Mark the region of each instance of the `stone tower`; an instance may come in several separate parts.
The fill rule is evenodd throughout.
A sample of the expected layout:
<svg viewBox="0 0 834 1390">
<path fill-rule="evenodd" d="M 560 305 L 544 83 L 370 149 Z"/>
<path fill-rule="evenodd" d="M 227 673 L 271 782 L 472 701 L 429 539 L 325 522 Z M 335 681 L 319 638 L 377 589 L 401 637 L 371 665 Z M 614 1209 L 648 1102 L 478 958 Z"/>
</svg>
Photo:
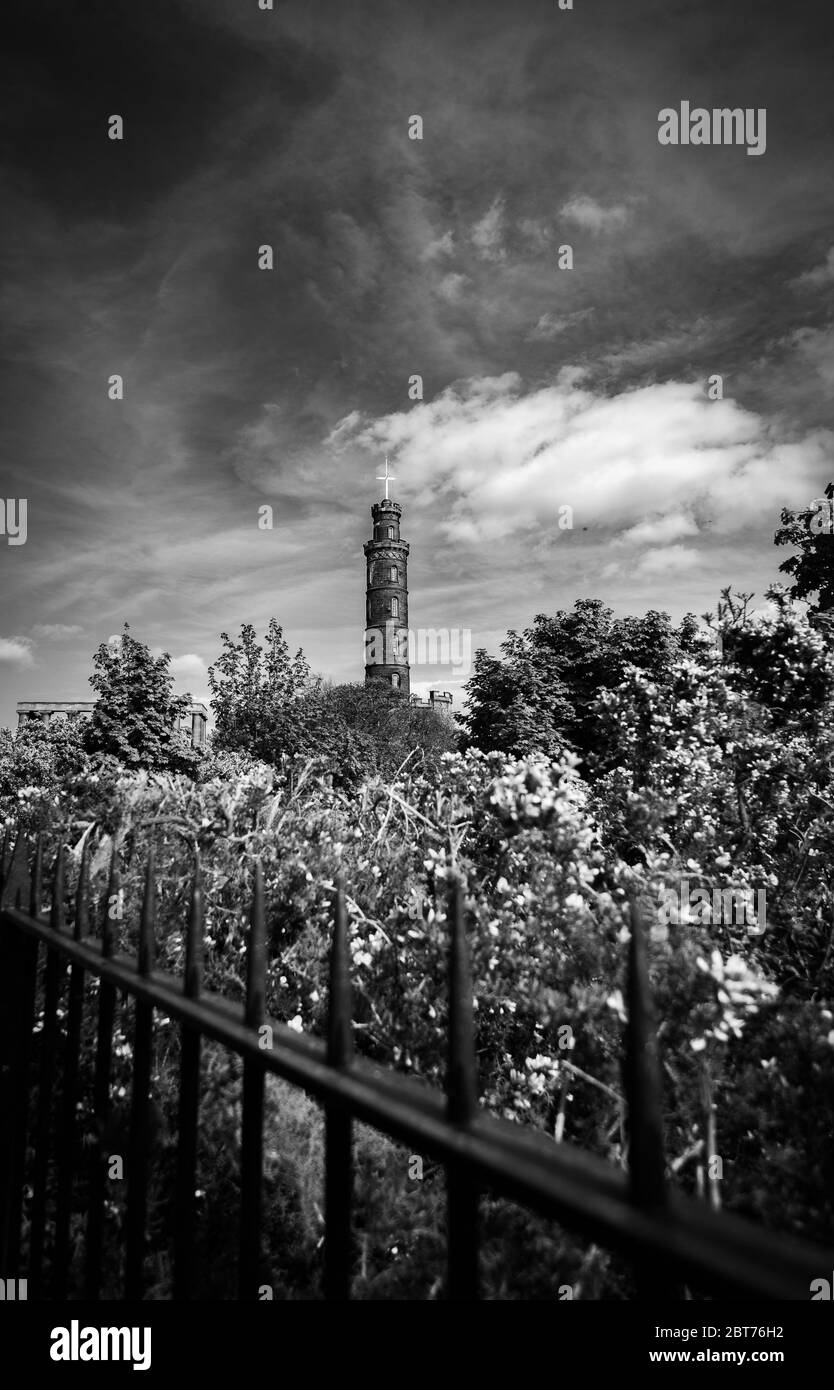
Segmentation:
<svg viewBox="0 0 834 1390">
<path fill-rule="evenodd" d="M 409 544 L 400 538 L 401 505 L 388 497 L 389 476 L 386 459 L 385 498 L 372 506 L 373 536 L 364 546 L 367 567 L 366 588 L 365 685 L 379 679 L 403 693 L 406 698 L 410 695 L 410 672 L 408 656 L 408 609 L 407 564 Z"/>
</svg>

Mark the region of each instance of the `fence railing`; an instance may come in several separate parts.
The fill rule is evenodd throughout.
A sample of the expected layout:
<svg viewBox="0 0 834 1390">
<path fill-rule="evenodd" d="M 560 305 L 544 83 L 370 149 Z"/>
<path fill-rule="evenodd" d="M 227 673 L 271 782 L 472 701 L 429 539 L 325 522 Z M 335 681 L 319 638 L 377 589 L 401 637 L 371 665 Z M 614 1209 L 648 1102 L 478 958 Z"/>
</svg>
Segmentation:
<svg viewBox="0 0 834 1390">
<path fill-rule="evenodd" d="M 67 1298 L 70 1267 L 70 1225 L 79 1154 L 77 1109 L 85 977 L 99 977 L 93 1105 L 101 1126 L 108 1118 L 116 994 L 122 990 L 134 1001 L 132 1090 L 127 1158 L 124 1298 L 143 1297 L 148 1186 L 151 1156 L 148 1116 L 155 1011 L 180 1024 L 181 1039 L 176 1168 L 173 1297 L 193 1297 L 201 1042 L 206 1037 L 243 1059 L 238 1274 L 238 1298 L 258 1299 L 265 1081 L 273 1073 L 319 1100 L 325 1115 L 325 1213 L 324 1296 L 332 1301 L 351 1297 L 352 1127 L 357 1120 L 431 1155 L 445 1166 L 447 1181 L 447 1298 L 478 1298 L 478 1204 L 481 1191 L 509 1198 L 628 1258 L 635 1269 L 638 1296 L 682 1297 L 684 1283 L 706 1295 L 808 1300 L 811 1280 L 834 1267 L 833 1254 L 769 1231 L 668 1188 L 664 1160 L 660 1077 L 640 914 L 631 906 L 623 1071 L 628 1135 L 628 1171 L 541 1132 L 487 1114 L 479 1107 L 470 976 L 462 884 L 454 880 L 450 893 L 448 1069 L 445 1094 L 413 1078 L 378 1067 L 353 1055 L 348 937 L 343 882 L 335 885 L 327 1039 L 304 1036 L 265 1016 L 266 942 L 262 870 L 256 862 L 246 953 L 246 994 L 244 1006 L 202 991 L 203 891 L 199 861 L 192 880 L 182 979 L 154 969 L 156 876 L 152 849 L 147 860 L 137 959 L 117 954 L 108 907 L 121 886 L 114 856 L 98 936 L 93 934 L 86 844 L 80 868 L 71 930 L 65 919 L 65 849 L 55 859 L 49 921 L 43 919 L 42 846 L 19 836 L 10 856 L 3 852 L 0 912 L 0 1275 L 27 1278 L 30 1298 Z M 85 1244 L 84 1297 L 101 1297 L 107 1155 L 97 1157 L 89 1186 Z M 40 957 L 43 1016 L 36 1070 L 33 1048 Z M 53 1212 L 48 1285 L 44 1275 L 49 1210 Z M 51 1119 L 57 1076 L 62 1081 L 57 1129 Z M 272 1047 L 262 1047 L 259 1028 L 270 1026 Z M 58 1011 L 69 967 L 65 1017 Z"/>
</svg>

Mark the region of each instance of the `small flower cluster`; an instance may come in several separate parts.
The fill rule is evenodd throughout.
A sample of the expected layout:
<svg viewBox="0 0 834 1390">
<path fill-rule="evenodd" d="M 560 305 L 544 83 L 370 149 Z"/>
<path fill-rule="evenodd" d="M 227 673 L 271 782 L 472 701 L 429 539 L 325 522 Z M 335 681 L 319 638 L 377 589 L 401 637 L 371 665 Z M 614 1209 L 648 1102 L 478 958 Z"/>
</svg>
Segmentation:
<svg viewBox="0 0 834 1390">
<path fill-rule="evenodd" d="M 507 764 L 501 775 L 495 778 L 489 787 L 488 802 L 504 823 L 515 828 L 527 828 L 548 825 L 555 817 L 575 820 L 581 809 L 579 785 L 575 770 L 577 759 L 567 753 L 559 764 L 534 757 Z"/>
<path fill-rule="evenodd" d="M 697 957 L 696 966 L 714 982 L 718 1019 L 715 1026 L 706 1029 L 702 1035 L 691 1040 L 691 1047 L 696 1051 L 705 1050 L 709 1037 L 721 1042 L 728 1042 L 731 1035 L 737 1038 L 741 1036 L 746 1021 L 757 1012 L 761 1003 L 776 998 L 779 993 L 778 987 L 753 971 L 740 955 L 731 955 L 725 961 L 718 950 L 713 950 L 709 963 L 702 957 Z"/>
</svg>

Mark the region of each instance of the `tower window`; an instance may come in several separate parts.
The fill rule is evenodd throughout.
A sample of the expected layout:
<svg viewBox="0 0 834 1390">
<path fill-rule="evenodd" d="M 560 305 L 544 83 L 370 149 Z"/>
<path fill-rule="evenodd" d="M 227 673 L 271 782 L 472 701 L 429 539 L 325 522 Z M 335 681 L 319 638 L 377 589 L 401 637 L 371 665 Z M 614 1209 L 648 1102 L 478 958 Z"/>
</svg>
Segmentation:
<svg viewBox="0 0 834 1390">
<path fill-rule="evenodd" d="M 390 571 L 390 578 L 391 582 L 398 582 L 398 569 L 396 565 L 392 565 Z"/>
<path fill-rule="evenodd" d="M 392 597 L 390 601 L 391 605 L 391 617 L 399 617 L 399 602 L 397 597 Z"/>
<path fill-rule="evenodd" d="M 387 529 L 387 533 L 388 539 L 394 539 L 395 532 L 393 527 L 389 526 Z"/>
<path fill-rule="evenodd" d="M 391 673 L 391 681 L 392 687 L 396 688 L 400 687 L 401 678 L 399 673 Z"/>
</svg>

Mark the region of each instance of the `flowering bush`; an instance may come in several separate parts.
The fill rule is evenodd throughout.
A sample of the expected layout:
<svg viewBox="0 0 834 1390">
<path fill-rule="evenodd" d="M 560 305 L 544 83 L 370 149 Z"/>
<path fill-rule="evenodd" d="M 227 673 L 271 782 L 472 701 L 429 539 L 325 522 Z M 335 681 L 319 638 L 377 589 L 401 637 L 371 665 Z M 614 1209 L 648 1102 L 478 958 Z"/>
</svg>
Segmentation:
<svg viewBox="0 0 834 1390">
<path fill-rule="evenodd" d="M 126 770 L 113 759 L 83 760 L 61 779 L 53 763 L 36 778 L 22 745 L 2 784 L 4 815 L 43 830 L 49 852 L 66 840 L 76 867 L 85 842 L 100 901 L 112 854 L 118 854 L 126 893 L 121 946 L 134 950 L 147 845 L 155 845 L 158 877 L 158 954 L 161 967 L 180 971 L 193 863 L 199 853 L 204 879 L 206 986 L 241 1000 L 254 861 L 263 865 L 268 933 L 267 1010 L 295 1030 L 321 1034 L 326 1025 L 328 953 L 337 873 L 345 874 L 356 1044 L 369 1059 L 443 1083 L 446 1061 L 449 892 L 456 875 L 463 880 L 482 1104 L 623 1164 L 622 1030 L 628 898 L 643 903 L 663 1074 L 667 1150 L 676 1182 L 694 1188 L 696 1167 L 715 1151 L 725 1157 L 724 1202 L 822 1238 L 833 1236 L 830 1136 L 834 1070 L 831 924 L 834 907 L 826 869 L 833 849 L 832 657 L 803 620 L 777 604 L 776 614 L 742 623 L 724 662 L 707 650 L 680 658 L 659 683 L 647 669 L 629 668 L 617 689 L 600 694 L 593 718 L 604 737 L 582 765 L 570 751 L 512 759 L 473 748 L 400 763 L 395 776 L 369 775 L 356 787 L 340 784 L 319 756 L 282 757 L 271 767 L 241 753 L 209 754 L 195 776 Z M 751 896 L 767 884 L 767 923 L 762 933 L 685 909 L 661 919 L 656 906 L 685 877 L 690 885 Z M 797 1134 L 790 1097 L 801 1098 L 805 1124 Z M 164 1052 L 160 1084 L 174 1076 L 173 1053 Z M 780 1187 L 791 1193 L 784 1213 L 778 1204 Z"/>
</svg>

